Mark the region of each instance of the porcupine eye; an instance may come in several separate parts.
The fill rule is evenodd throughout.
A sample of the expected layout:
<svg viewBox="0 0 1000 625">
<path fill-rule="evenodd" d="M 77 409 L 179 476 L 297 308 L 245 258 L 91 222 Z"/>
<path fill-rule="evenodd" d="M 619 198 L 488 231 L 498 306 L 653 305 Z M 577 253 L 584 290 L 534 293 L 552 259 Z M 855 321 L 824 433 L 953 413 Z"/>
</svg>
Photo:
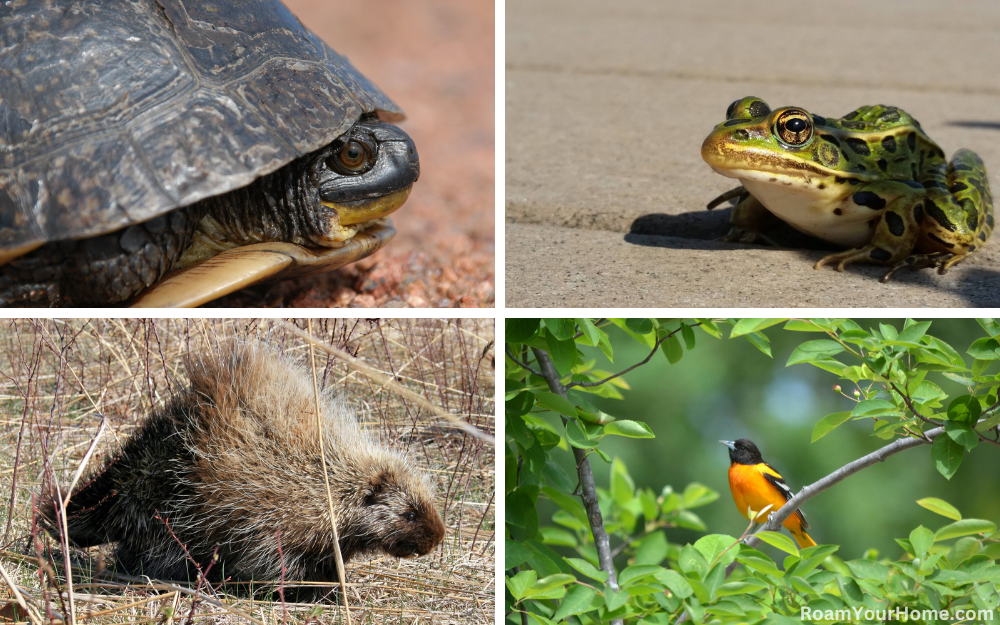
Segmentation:
<svg viewBox="0 0 1000 625">
<path fill-rule="evenodd" d="M 405 514 L 404 517 L 407 521 L 412 523 L 416 521 L 416 516 L 415 512 L 411 511 Z"/>
</svg>

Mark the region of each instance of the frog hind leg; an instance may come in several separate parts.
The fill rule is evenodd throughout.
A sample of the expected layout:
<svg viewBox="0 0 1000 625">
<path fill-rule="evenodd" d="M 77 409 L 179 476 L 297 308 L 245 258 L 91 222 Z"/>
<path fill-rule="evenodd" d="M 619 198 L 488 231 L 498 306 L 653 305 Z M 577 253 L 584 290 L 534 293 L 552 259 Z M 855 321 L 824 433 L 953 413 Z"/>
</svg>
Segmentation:
<svg viewBox="0 0 1000 625">
<path fill-rule="evenodd" d="M 984 244 L 992 233 L 994 223 L 992 201 L 984 164 L 977 154 L 967 149 L 957 150 L 946 171 L 938 171 L 937 178 L 942 184 L 928 188 L 927 196 L 928 202 L 922 226 L 922 248 L 939 248 L 930 252 L 911 256 L 897 263 L 880 279 L 886 283 L 895 271 L 903 267 L 909 267 L 915 270 L 926 268 L 936 268 L 941 275 Z"/>
<path fill-rule="evenodd" d="M 859 262 L 882 264 L 897 264 L 910 256 L 920 231 L 920 218 L 923 213 L 922 194 L 913 192 L 912 187 L 898 182 L 891 181 L 869 186 L 865 192 L 855 194 L 855 201 L 868 202 L 868 206 L 880 200 L 882 195 L 895 194 L 896 198 L 888 202 L 876 225 L 871 241 L 868 245 L 825 256 L 814 265 L 814 269 L 820 269 L 824 266 L 831 265 L 838 271 L 842 272 L 847 265 Z"/>
</svg>

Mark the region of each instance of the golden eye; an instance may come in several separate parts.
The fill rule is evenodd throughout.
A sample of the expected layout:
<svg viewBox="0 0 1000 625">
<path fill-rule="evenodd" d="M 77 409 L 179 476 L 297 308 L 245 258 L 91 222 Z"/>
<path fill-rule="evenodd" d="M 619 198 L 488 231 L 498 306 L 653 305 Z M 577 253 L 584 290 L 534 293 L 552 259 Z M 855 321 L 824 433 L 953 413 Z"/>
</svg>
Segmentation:
<svg viewBox="0 0 1000 625">
<path fill-rule="evenodd" d="M 337 156 L 339 164 L 345 169 L 349 171 L 358 171 L 362 169 L 367 165 L 368 157 L 368 152 L 365 146 L 359 142 L 353 140 L 346 143 Z"/>
<path fill-rule="evenodd" d="M 782 113 L 775 123 L 774 132 L 780 141 L 790 146 L 800 147 L 808 143 L 812 136 L 812 123 L 808 114 L 801 110 L 791 109 Z"/>
</svg>

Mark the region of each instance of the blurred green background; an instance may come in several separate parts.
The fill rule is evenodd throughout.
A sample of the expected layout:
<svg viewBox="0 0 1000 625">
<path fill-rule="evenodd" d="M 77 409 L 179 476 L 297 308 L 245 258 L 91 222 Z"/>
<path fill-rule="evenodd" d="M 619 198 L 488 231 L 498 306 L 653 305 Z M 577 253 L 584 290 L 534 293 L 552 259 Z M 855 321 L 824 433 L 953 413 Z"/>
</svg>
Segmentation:
<svg viewBox="0 0 1000 625">
<path fill-rule="evenodd" d="M 650 362 L 623 376 L 632 390 L 621 390 L 625 400 L 593 399 L 595 405 L 617 418 L 645 421 L 656 434 L 656 439 L 627 439 L 610 435 L 601 442 L 601 450 L 623 459 L 637 487 L 649 487 L 657 496 L 667 483 L 680 492 L 689 482 L 699 482 L 720 493 L 718 501 L 694 510 L 708 525 L 708 532 L 740 536 L 747 525 L 732 500 L 727 481 L 728 454 L 720 439 L 749 438 L 758 445 L 766 462 L 779 471 L 795 492 L 855 459 L 888 443 L 872 435 L 872 421 L 849 421 L 814 443 L 810 443 L 813 426 L 829 412 L 853 410 L 854 402 L 831 390 L 837 383 L 851 396 L 853 385 L 809 364 L 784 366 L 794 348 L 805 341 L 827 337 L 819 333 L 785 332 L 780 324 L 763 331 L 771 341 L 773 358 L 769 358 L 743 338 L 718 340 L 696 329 L 697 347 L 672 366 L 660 352 Z M 1000 523 L 1000 448 L 983 443 L 967 453 L 959 470 L 949 482 L 932 466 L 929 446 L 908 450 L 853 475 L 807 502 L 804 507 L 813 537 L 820 544 L 840 544 L 839 558 L 860 558 L 868 547 L 878 549 L 880 555 L 898 559 L 904 554 L 893 538 L 905 538 L 919 524 L 934 530 L 952 522 L 915 504 L 923 497 L 939 497 L 957 507 L 964 518 L 980 518 Z M 597 348 L 583 348 L 586 359 L 597 358 L 597 368 L 617 372 L 647 357 L 649 350 L 612 325 L 603 324 L 614 346 L 614 364 Z M 973 319 L 936 319 L 927 333 L 950 343 L 971 364 L 966 351 L 975 339 L 987 335 Z M 610 466 L 593 454 L 590 459 L 598 486 L 607 489 Z M 965 388 L 935 372 L 927 376 L 952 396 L 967 394 Z M 694 542 L 701 534 L 683 529 L 669 529 L 666 534 L 672 544 Z M 866 330 L 886 322 L 901 330 L 903 319 L 856 319 Z M 549 501 L 539 500 L 539 521 L 546 526 L 556 508 Z M 576 475 L 570 453 L 556 449 L 554 455 L 570 475 Z M 841 362 L 858 364 L 842 354 Z"/>
</svg>

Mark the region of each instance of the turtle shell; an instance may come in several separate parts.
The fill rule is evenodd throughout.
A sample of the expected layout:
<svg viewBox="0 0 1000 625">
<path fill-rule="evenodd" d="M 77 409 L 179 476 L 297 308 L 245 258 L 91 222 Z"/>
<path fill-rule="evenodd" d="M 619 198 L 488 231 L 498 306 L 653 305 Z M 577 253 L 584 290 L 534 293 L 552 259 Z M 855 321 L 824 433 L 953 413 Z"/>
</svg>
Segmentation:
<svg viewBox="0 0 1000 625">
<path fill-rule="evenodd" d="M 221 1 L 185 0 L 28 0 L 0 5 L 0 237 L 0 264 L 49 241 L 84 238 L 113 231 L 209 197 L 239 188 L 334 140 L 365 114 L 376 113 L 387 122 L 402 119 L 402 112 L 385 94 L 307 28 L 278 0 Z"/>
</svg>

